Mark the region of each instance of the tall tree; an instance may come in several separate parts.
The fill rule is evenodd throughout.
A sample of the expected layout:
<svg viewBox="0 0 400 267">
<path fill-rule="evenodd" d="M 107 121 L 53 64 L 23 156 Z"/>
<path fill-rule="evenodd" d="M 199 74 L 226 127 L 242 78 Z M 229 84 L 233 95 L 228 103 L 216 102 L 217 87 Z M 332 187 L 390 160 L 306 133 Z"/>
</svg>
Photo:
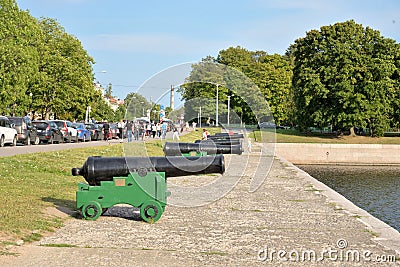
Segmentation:
<svg viewBox="0 0 400 267">
<path fill-rule="evenodd" d="M 31 101 L 29 84 L 36 75 L 36 71 L 38 64 L 38 54 L 36 49 L 37 43 L 40 39 L 41 31 L 36 19 L 30 16 L 28 12 L 21 11 L 14 0 L 0 0 L 0 113 L 15 115 L 25 115 L 28 111 Z"/>
<path fill-rule="evenodd" d="M 292 93 L 291 89 L 292 67 L 287 57 L 276 54 L 272 55 L 268 55 L 265 51 L 250 51 L 239 46 L 237 47 L 231 47 L 225 50 L 220 51 L 217 59 L 218 63 L 224 64 L 237 69 L 241 71 L 255 83 L 266 99 L 277 124 L 285 123 L 291 120 L 292 110 Z"/>
<path fill-rule="evenodd" d="M 43 42 L 38 48 L 40 59 L 40 64 L 38 70 L 39 75 L 34 86 L 34 106 L 37 110 L 41 111 L 45 118 L 49 118 L 50 114 L 54 113 L 58 117 L 72 116 L 76 118 L 83 118 L 87 106 L 90 105 L 95 96 L 95 91 L 93 83 L 92 65 L 94 61 L 83 48 L 79 40 L 65 32 L 65 31 L 54 19 L 42 19 L 40 22 L 43 34 Z"/>
<path fill-rule="evenodd" d="M 305 37 L 297 39 L 287 52 L 294 57 L 294 71 L 293 82 L 295 101 L 297 109 L 297 123 L 304 129 L 311 126 L 317 126 L 321 127 L 331 125 L 335 127 L 347 129 L 357 126 L 369 127 L 372 135 L 382 136 L 384 131 L 390 125 L 393 112 L 393 101 L 399 89 L 394 78 L 397 71 L 395 60 L 399 58 L 399 46 L 394 40 L 382 37 L 379 32 L 368 27 L 365 28 L 353 20 L 322 27 L 318 30 L 313 30 L 307 33 Z"/>
<path fill-rule="evenodd" d="M 216 119 L 217 105 L 216 107 L 217 92 L 218 94 L 218 119 L 223 123 L 227 123 L 227 113 L 228 109 L 227 104 L 228 96 L 232 96 L 230 105 L 240 119 L 246 123 L 256 123 L 266 117 L 271 117 L 271 115 L 264 97 L 251 79 L 247 77 L 237 69 L 217 62 L 211 57 L 207 57 L 200 62 L 192 65 L 192 70 L 189 76 L 179 90 L 185 100 L 185 118 L 188 120 L 195 119 L 200 113 L 200 106 L 202 118 Z"/>
<path fill-rule="evenodd" d="M 146 116 L 147 110 L 152 110 L 152 106 L 151 103 L 149 103 L 145 97 L 137 93 L 129 93 L 124 100 L 124 104 L 126 111 L 125 118 L 129 120 L 132 120 L 139 117 L 142 117 L 142 115 Z"/>
</svg>

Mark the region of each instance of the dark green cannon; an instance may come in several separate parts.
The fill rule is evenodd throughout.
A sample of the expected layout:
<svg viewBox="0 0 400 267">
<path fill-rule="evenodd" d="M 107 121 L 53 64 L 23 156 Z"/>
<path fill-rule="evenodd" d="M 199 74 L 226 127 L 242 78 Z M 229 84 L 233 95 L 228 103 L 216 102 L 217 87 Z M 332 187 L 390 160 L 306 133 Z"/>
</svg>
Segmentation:
<svg viewBox="0 0 400 267">
<path fill-rule="evenodd" d="M 243 134 L 235 134 L 233 135 L 210 135 L 206 138 L 213 140 L 229 140 L 238 139 L 242 139 L 244 138 Z"/>
<path fill-rule="evenodd" d="M 239 145 L 241 144 L 241 140 L 239 139 L 217 139 L 213 140 L 211 139 L 209 140 L 196 140 L 195 143 L 200 143 L 207 144 L 205 143 L 220 145 Z"/>
<path fill-rule="evenodd" d="M 169 194 L 166 183 L 168 177 L 185 176 L 199 174 L 224 173 L 225 169 L 224 160 L 222 154 L 215 157 L 170 157 L 172 158 L 161 157 L 89 157 L 82 168 L 72 168 L 72 175 L 77 176 L 83 176 L 88 183 L 79 183 L 76 195 L 76 207 L 81 210 L 84 218 L 90 220 L 95 220 L 108 208 L 118 204 L 128 204 L 140 208 L 140 214 L 143 219 L 148 222 L 155 222 L 161 217 L 166 205 L 166 199 Z"/>
<path fill-rule="evenodd" d="M 186 143 L 166 142 L 163 149 L 166 156 L 189 156 L 196 155 L 203 156 L 207 155 L 230 154 L 242 154 L 243 150 L 241 144 L 235 145 L 221 145 L 213 143 L 208 142 L 192 143 Z"/>
</svg>

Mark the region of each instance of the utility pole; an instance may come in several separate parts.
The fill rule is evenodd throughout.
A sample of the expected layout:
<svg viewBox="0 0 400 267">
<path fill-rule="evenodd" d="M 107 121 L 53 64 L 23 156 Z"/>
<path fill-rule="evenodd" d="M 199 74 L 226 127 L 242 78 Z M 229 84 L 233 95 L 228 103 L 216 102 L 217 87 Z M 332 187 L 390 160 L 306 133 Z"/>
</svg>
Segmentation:
<svg viewBox="0 0 400 267">
<path fill-rule="evenodd" d="M 219 84 L 216 84 L 216 126 L 217 128 L 219 124 L 218 117 L 218 106 L 219 102 L 218 98 Z"/>
<path fill-rule="evenodd" d="M 231 96 L 228 96 L 228 107 L 227 120 L 227 124 L 229 127 L 230 123 L 230 100 Z"/>
<path fill-rule="evenodd" d="M 174 85 L 171 85 L 170 100 L 170 107 L 173 112 L 174 109 Z"/>
</svg>

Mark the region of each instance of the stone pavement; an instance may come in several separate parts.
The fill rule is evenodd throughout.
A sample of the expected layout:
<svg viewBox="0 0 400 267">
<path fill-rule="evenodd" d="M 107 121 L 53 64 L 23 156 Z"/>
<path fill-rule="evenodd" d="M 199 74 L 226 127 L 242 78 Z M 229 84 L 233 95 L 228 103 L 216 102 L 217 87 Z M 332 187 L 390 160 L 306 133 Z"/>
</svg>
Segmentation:
<svg viewBox="0 0 400 267">
<path fill-rule="evenodd" d="M 285 266 L 396 266 L 400 265 L 399 251 L 400 235 L 397 231 L 378 222 L 368 223 L 377 219 L 371 219 L 367 213 L 362 213 L 340 196 L 285 160 L 266 155 L 262 155 L 254 149 L 252 154 L 237 156 L 226 156 L 227 172 L 224 176 L 201 176 L 169 179 L 168 183 L 190 187 L 200 183 L 211 183 L 217 179 L 226 179 L 241 174 L 240 179 L 231 191 L 219 200 L 197 207 L 168 206 L 160 220 L 153 224 L 143 223 L 136 209 L 124 206 L 113 207 L 96 221 L 87 221 L 73 217 L 67 220 L 63 228 L 35 243 L 15 248 L 19 256 L 0 256 L 0 266 L 200 266 L 204 265 L 217 266 L 252 266 L 256 265 Z M 257 191 L 250 193 L 249 188 L 255 168 L 262 157 L 273 159 L 272 167 L 265 180 Z M 244 164 L 230 164 L 239 158 Z"/>
</svg>

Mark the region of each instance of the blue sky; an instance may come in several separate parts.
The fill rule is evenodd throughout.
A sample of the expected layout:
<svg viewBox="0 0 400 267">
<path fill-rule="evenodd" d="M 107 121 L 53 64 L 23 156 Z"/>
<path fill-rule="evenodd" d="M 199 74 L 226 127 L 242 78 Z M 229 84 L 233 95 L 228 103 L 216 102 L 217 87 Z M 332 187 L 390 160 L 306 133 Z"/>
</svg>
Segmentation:
<svg viewBox="0 0 400 267">
<path fill-rule="evenodd" d="M 309 0 L 305 1 L 291 0 L 273 0 L 225 1 L 220 0 L 184 1 L 146 1 L 124 0 L 117 1 L 101 0 L 17 0 L 18 6 L 24 10 L 29 10 L 34 17 L 47 17 L 54 18 L 71 34 L 77 37 L 96 62 L 94 69 L 97 80 L 104 85 L 112 82 L 114 95 L 122 99 L 130 92 L 135 92 L 149 78 L 166 68 L 182 63 L 197 62 L 208 55 L 217 56 L 218 52 L 231 46 L 241 46 L 250 50 L 264 50 L 270 54 L 277 53 L 282 55 L 294 40 L 305 35 L 307 31 L 350 19 L 380 31 L 383 36 L 400 41 L 400 0 L 349 0 L 327 1 Z M 166 81 L 166 85 L 157 85 L 164 88 L 144 87 L 138 92 L 147 96 L 157 94 L 154 90 L 168 90 L 171 86 Z M 103 69 L 107 73 L 100 73 Z"/>
</svg>

